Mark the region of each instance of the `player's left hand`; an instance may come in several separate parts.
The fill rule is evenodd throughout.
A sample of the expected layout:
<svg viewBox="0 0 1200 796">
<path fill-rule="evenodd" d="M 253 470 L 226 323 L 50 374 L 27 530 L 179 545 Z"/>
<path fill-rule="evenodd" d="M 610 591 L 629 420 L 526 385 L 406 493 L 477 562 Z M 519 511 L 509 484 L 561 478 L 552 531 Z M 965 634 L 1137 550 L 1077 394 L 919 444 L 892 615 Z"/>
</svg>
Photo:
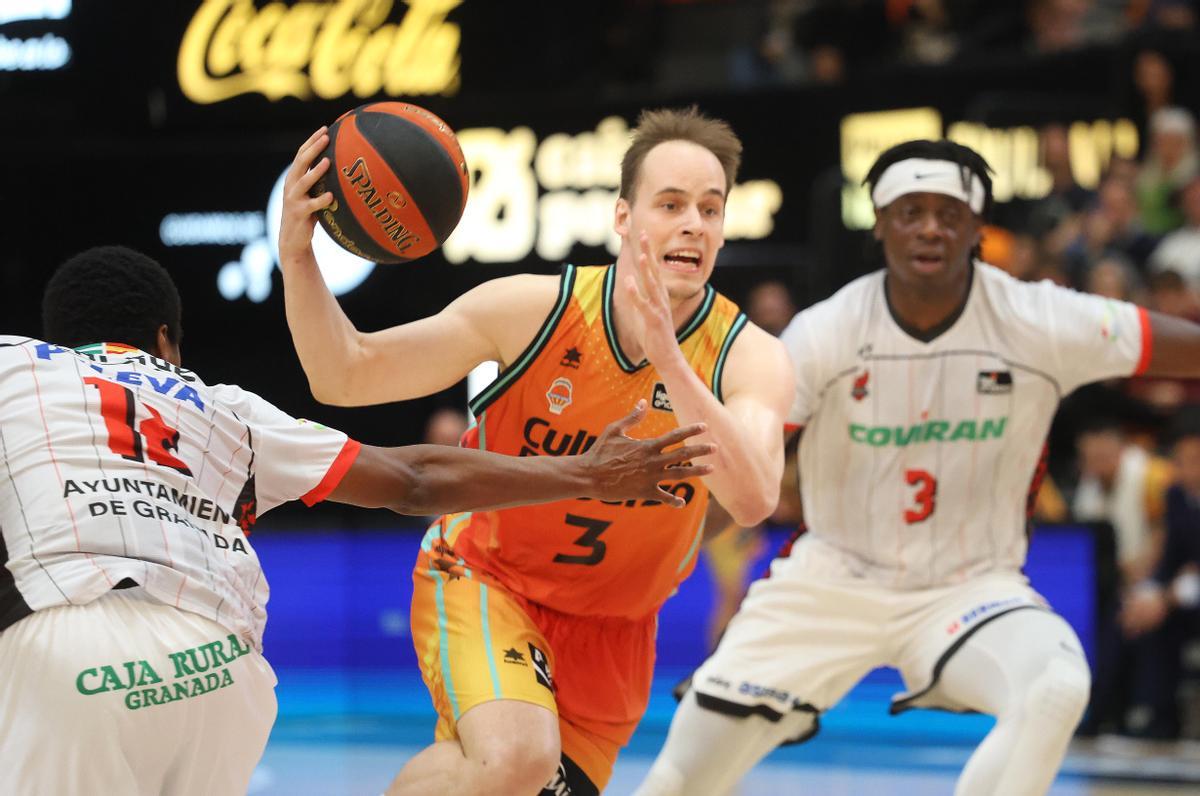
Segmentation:
<svg viewBox="0 0 1200 796">
<path fill-rule="evenodd" d="M 707 475 L 712 471 L 712 465 L 688 463 L 693 459 L 714 453 L 717 445 L 709 443 L 675 446 L 707 430 L 703 422 L 680 427 L 655 438 L 640 440 L 630 438 L 625 432 L 641 421 L 647 412 L 647 402 L 643 399 L 638 402 L 633 411 L 622 419 L 609 424 L 591 448 L 582 456 L 592 488 L 589 496 L 602 500 L 621 501 L 633 498 L 659 501 L 679 509 L 686 504 L 682 498 L 663 489 L 659 484 L 666 479 L 675 481 Z"/>
<path fill-rule="evenodd" d="M 651 250 L 648 236 L 643 231 L 639 240 L 636 275 L 626 277 L 625 288 L 631 299 L 632 304 L 642 321 L 642 344 L 645 358 L 660 368 L 670 356 L 682 356 L 677 341 L 669 294 L 658 262 Z"/>
</svg>

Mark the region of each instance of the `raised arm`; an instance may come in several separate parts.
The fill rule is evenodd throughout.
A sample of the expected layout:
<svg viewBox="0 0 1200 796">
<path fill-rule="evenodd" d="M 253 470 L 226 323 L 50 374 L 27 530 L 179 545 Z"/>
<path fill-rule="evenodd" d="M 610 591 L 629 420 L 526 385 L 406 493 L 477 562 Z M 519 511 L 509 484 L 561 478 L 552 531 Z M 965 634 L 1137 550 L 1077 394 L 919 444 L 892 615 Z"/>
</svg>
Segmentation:
<svg viewBox="0 0 1200 796">
<path fill-rule="evenodd" d="M 725 401 L 723 405 L 694 372 L 677 344 L 667 293 L 656 264 L 652 264 L 647 241 L 643 237 L 638 263 L 640 281 L 629 278 L 624 286 L 645 327 L 643 342 L 646 356 L 662 377 L 679 423 L 704 422 L 710 430 L 704 439 L 715 441 L 718 447 L 713 473 L 704 482 L 737 524 L 747 527 L 760 523 L 776 509 L 784 460 L 781 431 L 792 400 L 794 379 L 790 362 L 782 343 L 754 325 L 748 323 L 730 349 L 721 386 Z"/>
<path fill-rule="evenodd" d="M 329 159 L 323 158 L 309 169 L 329 139 L 323 127 L 300 148 L 284 182 L 284 207 L 279 242 L 287 317 L 293 340 L 314 397 L 325 403 L 346 406 L 374 404 L 423 396 L 454 385 L 479 363 L 491 360 L 507 364 L 525 347 L 554 303 L 558 288 L 554 277 L 523 275 L 495 280 L 476 287 L 433 316 L 377 332 L 364 333 L 355 328 L 325 284 L 310 245 L 317 213 L 333 199 L 330 193 L 311 199 L 308 191 L 329 168 Z"/>
<path fill-rule="evenodd" d="M 784 464 L 784 451 L 780 432 L 791 401 L 793 380 L 790 361 L 781 343 L 760 328 L 748 324 L 731 348 L 724 372 L 723 405 L 709 391 L 689 392 L 697 401 L 695 418 L 687 411 L 679 415 L 681 422 L 703 419 L 714 431 L 708 436 L 719 444 L 714 473 L 705 480 L 713 493 L 728 509 L 732 517 L 741 525 L 748 526 L 762 522 L 776 510 Z M 678 407 L 668 383 L 673 407 Z"/>
<path fill-rule="evenodd" d="M 456 511 L 488 509 L 582 497 L 613 501 L 633 499 L 657 500 L 678 508 L 685 505 L 682 499 L 659 488 L 662 480 L 704 476 L 713 470 L 710 465 L 687 463 L 692 459 L 713 453 L 713 444 L 695 442 L 664 452 L 668 448 L 705 431 L 701 424 L 690 425 L 649 440 L 633 440 L 624 433 L 644 417 L 647 405 L 642 400 L 628 416 L 609 425 L 594 445 L 583 455 L 560 457 L 511 457 L 478 450 L 439 445 L 419 445 L 400 448 L 363 447 L 353 465 L 327 499 L 370 508 L 386 507 L 403 514 L 428 515 Z"/>
</svg>

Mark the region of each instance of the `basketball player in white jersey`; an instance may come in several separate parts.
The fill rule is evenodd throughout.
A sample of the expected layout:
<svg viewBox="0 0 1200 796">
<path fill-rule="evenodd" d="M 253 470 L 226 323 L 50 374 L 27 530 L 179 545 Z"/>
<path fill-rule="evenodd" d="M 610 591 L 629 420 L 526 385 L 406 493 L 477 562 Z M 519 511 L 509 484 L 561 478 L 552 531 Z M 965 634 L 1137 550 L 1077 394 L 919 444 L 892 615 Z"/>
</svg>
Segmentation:
<svg viewBox="0 0 1200 796">
<path fill-rule="evenodd" d="M 639 792 L 640 796 L 727 794 L 755 763 L 780 743 L 807 739 L 817 732 L 821 713 L 831 708 L 867 673 L 880 665 L 899 668 L 908 689 L 891 703 L 894 714 L 917 706 L 986 713 L 998 720 L 959 778 L 956 794 L 1040 794 L 1049 789 L 1088 699 L 1090 675 L 1076 634 L 1030 586 L 1021 572 L 1027 549 L 1026 504 L 1052 417 L 1061 398 L 1088 381 L 1139 374 L 1200 377 L 1200 327 L 1125 303 L 1074 292 L 1048 282 L 1022 283 L 976 258 L 983 224 L 991 205 L 990 169 L 978 153 L 950 141 L 911 141 L 882 153 L 867 177 L 876 210 L 875 236 L 881 243 L 887 268 L 855 280 L 829 299 L 798 314 L 783 335 L 796 370 L 796 398 L 788 421 L 803 428 L 799 454 L 806 532 L 750 591 L 714 654 L 697 671 L 672 723 L 667 741 Z"/>
<path fill-rule="evenodd" d="M 180 365 L 180 299 L 170 278 L 156 261 L 128 249 L 107 246 L 72 257 L 51 279 L 44 302 L 45 336 L 56 342 L 0 335 L 0 596 L 0 794 L 244 794 L 276 713 L 273 672 L 261 654 L 268 588 L 249 537 L 258 515 L 288 500 L 335 501 L 420 515 L 467 508 L 576 497 L 682 501 L 657 489 L 665 468 L 713 451 L 712 445 L 688 445 L 664 455 L 662 449 L 704 430 L 699 424 L 639 443 L 622 434 L 645 412 L 645 405 L 609 428 L 587 455 L 524 459 L 438 445 L 385 449 L 362 445 L 338 431 L 291 417 L 257 396 L 232 385 L 210 385 Z M 686 465 L 670 474 L 706 475 L 708 468 Z"/>
</svg>

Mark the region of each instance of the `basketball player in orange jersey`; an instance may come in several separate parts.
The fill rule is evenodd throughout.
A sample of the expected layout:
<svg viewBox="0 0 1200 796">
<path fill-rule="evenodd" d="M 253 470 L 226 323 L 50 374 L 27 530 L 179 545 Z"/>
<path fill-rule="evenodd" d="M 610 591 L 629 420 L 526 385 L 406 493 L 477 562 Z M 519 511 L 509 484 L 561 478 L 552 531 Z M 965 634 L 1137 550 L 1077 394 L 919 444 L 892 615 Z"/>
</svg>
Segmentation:
<svg viewBox="0 0 1200 796">
<path fill-rule="evenodd" d="M 280 247 L 288 319 L 300 359 L 317 399 L 336 405 L 373 404 L 422 396 L 454 385 L 481 361 L 499 361 L 502 374 L 472 402 L 477 421 L 463 443 L 510 454 L 561 455 L 581 450 L 633 400 L 645 398 L 652 408 L 636 433 L 651 435 L 680 424 L 703 421 L 709 432 L 696 440 L 716 443 L 711 475 L 666 485 L 688 505 L 675 512 L 653 502 L 561 501 L 539 509 L 449 514 L 430 527 L 414 571 L 412 630 L 421 669 L 439 715 L 435 743 L 411 759 L 393 782 L 389 794 L 597 794 L 609 780 L 614 761 L 645 710 L 652 676 L 657 610 L 693 568 L 710 490 L 740 525 L 760 523 L 776 506 L 783 459 L 780 429 L 791 400 L 791 366 L 779 341 L 749 322 L 734 304 L 707 285 L 723 238 L 725 202 L 739 163 L 741 144 L 728 126 L 692 110 L 644 112 L 624 159 L 614 225 L 622 240 L 615 265 L 564 268 L 561 276 L 521 275 L 497 279 L 474 288 L 431 317 L 374 333 L 356 331 L 325 286 L 310 248 L 312 214 L 329 203 L 328 193 L 311 200 L 307 192 L 330 166 L 319 155 L 328 137 L 320 130 L 300 149 L 287 179 Z"/>
</svg>

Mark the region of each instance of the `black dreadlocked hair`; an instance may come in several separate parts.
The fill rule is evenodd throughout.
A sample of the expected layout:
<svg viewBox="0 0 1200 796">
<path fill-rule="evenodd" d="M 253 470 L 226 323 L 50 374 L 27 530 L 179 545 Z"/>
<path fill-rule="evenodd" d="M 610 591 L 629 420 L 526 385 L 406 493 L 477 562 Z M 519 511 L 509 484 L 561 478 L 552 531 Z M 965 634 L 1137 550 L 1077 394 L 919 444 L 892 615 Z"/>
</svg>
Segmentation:
<svg viewBox="0 0 1200 796">
<path fill-rule="evenodd" d="M 871 192 L 885 170 L 895 163 L 912 158 L 949 161 L 962 167 L 963 186 L 969 191 L 971 172 L 980 178 L 985 191 L 984 206 L 980 215 L 986 220 L 990 215 L 993 203 L 991 174 L 992 169 L 983 157 L 970 148 L 947 139 L 935 140 L 914 140 L 901 143 L 883 152 L 868 171 L 864 183 Z"/>
<path fill-rule="evenodd" d="M 181 300 L 175 284 L 163 266 L 148 256 L 123 246 L 100 246 L 74 255 L 58 268 L 45 288 L 42 307 L 43 336 L 49 342 L 72 347 L 98 342 L 124 343 L 148 351 L 154 350 L 159 328 L 165 323 L 169 340 L 177 345 L 181 336 Z"/>
<path fill-rule="evenodd" d="M 883 152 L 871 167 L 863 182 L 871 192 L 886 169 L 895 163 L 912 158 L 948 161 L 960 165 L 964 188 L 969 190 L 972 173 L 979 177 L 984 189 L 984 205 L 979 216 L 986 221 L 990 217 L 993 203 L 991 168 L 984 158 L 972 149 L 947 139 L 933 140 L 920 139 L 900 143 Z M 871 240 L 871 255 L 882 261 L 883 257 L 881 244 Z M 981 259 L 981 245 L 976 245 L 970 252 L 972 260 Z"/>
</svg>

